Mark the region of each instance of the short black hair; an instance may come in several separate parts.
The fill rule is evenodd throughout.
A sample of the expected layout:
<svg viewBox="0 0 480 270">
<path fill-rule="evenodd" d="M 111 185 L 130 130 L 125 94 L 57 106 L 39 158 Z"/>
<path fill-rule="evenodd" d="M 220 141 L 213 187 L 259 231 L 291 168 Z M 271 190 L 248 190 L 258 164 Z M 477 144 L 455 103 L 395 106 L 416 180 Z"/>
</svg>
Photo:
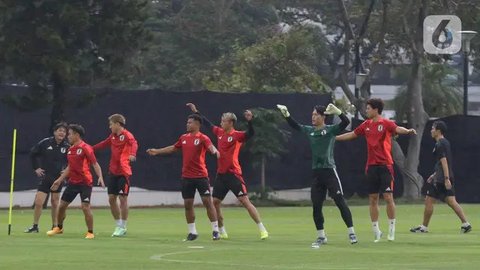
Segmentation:
<svg viewBox="0 0 480 270">
<path fill-rule="evenodd" d="M 195 121 L 199 122 L 201 125 L 203 122 L 203 120 L 201 116 L 197 114 L 192 114 L 190 115 L 189 115 L 187 119 L 193 119 Z"/>
<path fill-rule="evenodd" d="M 80 135 L 80 136 L 82 139 L 85 135 L 85 130 L 81 125 L 75 124 L 70 124 L 68 127 L 69 130 L 71 130 L 76 133 Z"/>
<path fill-rule="evenodd" d="M 319 114 L 323 116 L 324 114 L 325 116 L 325 113 L 326 107 L 321 105 L 316 105 L 315 107 L 314 105 L 314 110 Z"/>
<path fill-rule="evenodd" d="M 63 128 L 66 130 L 68 130 L 68 125 L 67 123 L 62 121 L 62 122 L 57 123 L 54 127 L 53 131 L 57 131 L 58 129 Z"/>
<path fill-rule="evenodd" d="M 439 130 L 443 136 L 447 131 L 447 125 L 444 121 L 438 120 L 433 123 L 433 127 L 435 130 Z"/>
<path fill-rule="evenodd" d="M 367 101 L 367 105 L 370 105 L 372 109 L 377 109 L 379 114 L 382 114 L 384 107 L 384 103 L 382 99 L 378 98 L 372 98 Z"/>
</svg>

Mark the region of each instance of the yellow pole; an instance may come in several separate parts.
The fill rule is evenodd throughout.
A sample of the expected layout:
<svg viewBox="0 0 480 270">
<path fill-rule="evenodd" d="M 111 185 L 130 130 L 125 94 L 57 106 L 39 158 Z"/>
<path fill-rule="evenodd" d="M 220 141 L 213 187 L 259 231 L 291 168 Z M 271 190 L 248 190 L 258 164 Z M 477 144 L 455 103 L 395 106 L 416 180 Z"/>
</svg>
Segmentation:
<svg viewBox="0 0 480 270">
<path fill-rule="evenodd" d="M 12 155 L 11 175 L 10 192 L 10 201 L 9 208 L 8 227 L 8 235 L 12 234 L 11 233 L 12 217 L 13 197 L 14 186 L 15 168 L 15 163 L 16 147 L 17 129 L 13 129 L 13 136 Z"/>
</svg>

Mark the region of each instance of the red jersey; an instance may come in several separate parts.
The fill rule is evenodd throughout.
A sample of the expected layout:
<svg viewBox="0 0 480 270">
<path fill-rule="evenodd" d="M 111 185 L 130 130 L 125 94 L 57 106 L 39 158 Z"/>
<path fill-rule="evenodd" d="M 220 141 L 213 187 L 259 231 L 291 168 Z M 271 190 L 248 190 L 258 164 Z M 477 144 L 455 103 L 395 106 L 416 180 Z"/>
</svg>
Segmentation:
<svg viewBox="0 0 480 270">
<path fill-rule="evenodd" d="M 208 177 L 208 172 L 206 166 L 205 159 L 205 155 L 206 151 L 212 144 L 211 140 L 207 136 L 200 132 L 194 134 L 191 133 L 183 134 L 175 144 L 174 147 L 178 149 L 181 148 L 183 157 L 182 178 L 204 178 Z"/>
<path fill-rule="evenodd" d="M 108 138 L 92 147 L 96 151 L 110 146 L 111 150 L 111 157 L 109 166 L 109 170 L 111 174 L 116 175 L 122 175 L 127 177 L 132 175 L 132 171 L 129 159 L 130 156 L 136 156 L 138 148 L 138 144 L 136 140 L 132 134 L 128 130 L 124 129 L 119 135 L 112 133 Z"/>
<path fill-rule="evenodd" d="M 76 185 L 85 185 L 92 186 L 93 179 L 90 170 L 90 165 L 97 163 L 97 161 L 91 146 L 82 141 L 77 145 L 71 146 L 68 151 L 67 154 L 69 173 L 68 177 L 69 179 L 68 183 Z"/>
<path fill-rule="evenodd" d="M 364 135 L 366 139 L 367 143 L 368 155 L 367 165 L 393 165 L 393 161 L 391 153 L 391 149 L 392 147 L 391 142 L 392 136 L 395 132 L 397 125 L 393 121 L 383 118 L 379 118 L 377 123 L 370 119 L 365 121 L 353 131 L 357 136 Z"/>
<path fill-rule="evenodd" d="M 216 126 L 213 126 L 213 133 L 217 136 L 218 142 L 218 150 L 220 154 L 220 158 L 218 160 L 217 172 L 222 174 L 227 173 L 232 173 L 236 175 L 242 175 L 242 170 L 238 158 L 240 149 L 242 145 L 246 139 L 246 132 L 236 130 L 232 129 L 229 133 L 225 133 L 223 129 Z"/>
</svg>

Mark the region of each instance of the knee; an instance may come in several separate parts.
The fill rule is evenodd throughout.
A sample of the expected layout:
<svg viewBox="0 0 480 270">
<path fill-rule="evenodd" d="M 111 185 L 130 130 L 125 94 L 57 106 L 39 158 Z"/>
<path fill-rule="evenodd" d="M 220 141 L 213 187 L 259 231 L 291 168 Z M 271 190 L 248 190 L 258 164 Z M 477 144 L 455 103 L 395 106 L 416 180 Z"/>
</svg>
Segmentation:
<svg viewBox="0 0 480 270">
<path fill-rule="evenodd" d="M 109 203 L 112 204 L 116 203 L 117 199 L 116 196 L 109 196 Z"/>
</svg>

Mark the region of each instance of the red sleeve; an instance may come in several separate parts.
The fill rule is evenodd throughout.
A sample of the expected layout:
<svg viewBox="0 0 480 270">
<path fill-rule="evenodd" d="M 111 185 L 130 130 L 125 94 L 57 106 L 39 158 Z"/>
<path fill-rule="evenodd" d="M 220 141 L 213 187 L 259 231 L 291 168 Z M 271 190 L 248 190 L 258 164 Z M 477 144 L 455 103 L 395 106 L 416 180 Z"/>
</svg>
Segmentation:
<svg viewBox="0 0 480 270">
<path fill-rule="evenodd" d="M 130 149 L 130 153 L 128 153 L 132 156 L 136 156 L 138 148 L 138 144 L 136 140 L 132 134 L 130 133 L 128 137 L 128 141 L 127 143 L 131 146 Z"/>
<path fill-rule="evenodd" d="M 182 137 L 183 137 L 182 135 L 174 145 L 174 147 L 178 149 L 181 148 L 182 148 Z"/>
<path fill-rule="evenodd" d="M 93 150 L 95 151 L 109 147 L 111 144 L 111 138 L 113 134 L 110 134 L 109 137 L 101 142 L 96 144 L 93 146 Z"/>
<path fill-rule="evenodd" d="M 217 136 L 219 136 L 220 131 L 221 133 L 221 128 L 220 128 L 217 126 L 213 126 L 212 129 L 213 133 Z"/>
<path fill-rule="evenodd" d="M 246 132 L 242 131 L 236 131 L 235 134 L 236 140 L 237 140 L 242 143 L 246 141 Z"/>
<path fill-rule="evenodd" d="M 363 123 L 354 130 L 355 135 L 360 136 L 360 135 L 364 135 L 365 134 L 365 130 L 366 124 L 367 121 L 364 121 Z"/>
<path fill-rule="evenodd" d="M 203 141 L 205 148 L 207 148 L 208 149 L 211 145 L 212 147 L 212 143 L 209 137 L 205 135 L 203 135 Z"/>
<path fill-rule="evenodd" d="M 387 130 L 391 133 L 396 133 L 396 130 L 397 126 L 395 122 L 390 120 L 388 120 L 387 123 L 388 123 L 387 126 Z"/>
<path fill-rule="evenodd" d="M 85 155 L 89 164 L 91 165 L 97 163 L 96 156 L 95 158 L 94 152 L 92 147 L 85 147 L 84 149 Z"/>
</svg>

